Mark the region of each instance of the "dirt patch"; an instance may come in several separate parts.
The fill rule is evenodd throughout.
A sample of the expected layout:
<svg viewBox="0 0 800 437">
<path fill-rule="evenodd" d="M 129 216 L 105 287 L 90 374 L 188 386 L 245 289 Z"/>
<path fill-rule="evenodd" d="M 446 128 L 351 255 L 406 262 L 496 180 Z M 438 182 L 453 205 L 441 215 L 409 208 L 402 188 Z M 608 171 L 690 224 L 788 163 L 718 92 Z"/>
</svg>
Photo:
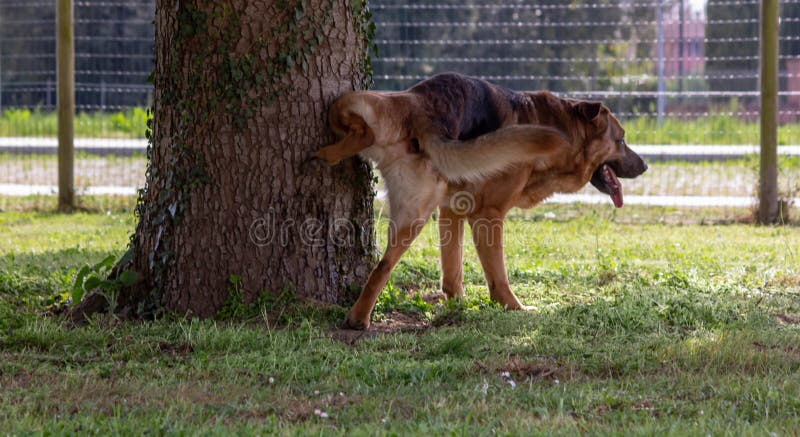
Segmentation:
<svg viewBox="0 0 800 437">
<path fill-rule="evenodd" d="M 373 338 L 377 336 L 397 333 L 420 332 L 424 331 L 430 328 L 429 322 L 425 320 L 423 315 L 405 313 L 397 311 L 392 311 L 384 316 L 382 320 L 372 323 L 369 329 L 365 331 L 338 328 L 331 330 L 331 337 L 339 341 L 352 345 L 363 339 Z"/>
<path fill-rule="evenodd" d="M 335 394 L 328 394 L 317 397 L 299 397 L 290 399 L 283 403 L 284 410 L 281 415 L 291 422 L 303 421 L 314 418 L 335 422 L 336 418 L 334 412 L 348 406 L 362 402 L 361 398 L 348 395 L 342 392 Z"/>
<path fill-rule="evenodd" d="M 0 385 L 4 390 L 23 389 L 29 387 L 35 378 L 35 373 L 20 367 L 14 374 L 0 374 Z"/>
<path fill-rule="evenodd" d="M 343 409 L 363 402 L 363 398 L 342 392 L 326 394 L 321 394 L 315 391 L 313 394 L 303 395 L 286 393 L 276 398 L 274 403 L 264 404 L 257 407 L 237 410 L 234 415 L 216 416 L 209 417 L 210 423 L 216 423 L 219 419 L 228 424 L 241 420 L 263 420 L 272 416 L 278 416 L 282 422 L 296 423 L 311 420 L 317 420 L 335 425 L 337 418 L 337 413 Z"/>
<path fill-rule="evenodd" d="M 158 346 L 158 350 L 162 353 L 169 356 L 175 358 L 187 355 L 193 352 L 193 348 L 190 344 L 185 342 L 180 344 L 174 344 L 167 342 L 159 342 Z"/>
<path fill-rule="evenodd" d="M 496 365 L 486 365 L 477 360 L 475 364 L 479 372 L 483 373 L 507 375 L 508 378 L 512 378 L 518 380 L 543 380 L 558 381 L 560 376 L 570 377 L 571 371 L 565 372 L 565 368 L 561 365 L 553 358 L 532 361 L 524 360 L 520 357 L 515 355 L 510 357 L 507 362 Z"/>
<path fill-rule="evenodd" d="M 800 286 L 800 274 L 779 273 L 779 274 L 767 281 L 767 285 L 771 287 L 776 287 L 785 288 L 796 287 Z"/>
<path fill-rule="evenodd" d="M 768 345 L 758 342 L 754 342 L 753 345 L 756 349 L 762 352 L 772 351 L 776 352 L 780 352 L 795 358 L 800 358 L 800 348 L 798 347 Z"/>
<path fill-rule="evenodd" d="M 660 416 L 659 410 L 655 407 L 651 401 L 647 400 L 632 404 L 625 402 L 605 404 L 598 405 L 596 408 L 596 412 L 601 415 L 617 411 L 622 411 L 629 410 L 645 412 L 652 416 Z"/>
<path fill-rule="evenodd" d="M 438 305 L 447 300 L 447 296 L 442 292 L 435 292 L 422 295 L 422 300 L 429 304 L 434 305 Z"/>
<path fill-rule="evenodd" d="M 778 323 L 784 325 L 796 325 L 800 324 L 800 317 L 786 314 L 775 314 L 776 318 L 778 319 Z"/>
</svg>

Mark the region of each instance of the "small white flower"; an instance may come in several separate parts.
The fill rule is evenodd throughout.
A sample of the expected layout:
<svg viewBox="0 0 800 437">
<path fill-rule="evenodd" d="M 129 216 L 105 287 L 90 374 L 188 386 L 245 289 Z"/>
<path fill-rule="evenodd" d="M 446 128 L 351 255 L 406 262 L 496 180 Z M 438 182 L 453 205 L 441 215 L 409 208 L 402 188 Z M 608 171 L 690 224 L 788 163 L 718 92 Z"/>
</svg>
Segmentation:
<svg viewBox="0 0 800 437">
<path fill-rule="evenodd" d="M 505 371 L 501 373 L 501 377 L 508 378 L 510 377 L 510 372 L 506 371 Z"/>
<path fill-rule="evenodd" d="M 510 388 L 515 389 L 516 387 L 516 382 L 510 379 L 506 382 L 512 387 Z"/>
<path fill-rule="evenodd" d="M 325 412 L 321 412 L 319 415 L 319 417 L 324 419 L 328 418 L 328 414 Z"/>
<path fill-rule="evenodd" d="M 321 410 L 319 409 L 315 409 L 314 412 L 315 415 L 319 416 L 321 414 Z"/>
<path fill-rule="evenodd" d="M 268 383 L 270 384 L 274 384 L 274 377 L 269 377 L 268 379 Z"/>
<path fill-rule="evenodd" d="M 561 382 L 557 379 L 554 379 L 554 384 L 559 385 L 560 383 Z"/>
</svg>

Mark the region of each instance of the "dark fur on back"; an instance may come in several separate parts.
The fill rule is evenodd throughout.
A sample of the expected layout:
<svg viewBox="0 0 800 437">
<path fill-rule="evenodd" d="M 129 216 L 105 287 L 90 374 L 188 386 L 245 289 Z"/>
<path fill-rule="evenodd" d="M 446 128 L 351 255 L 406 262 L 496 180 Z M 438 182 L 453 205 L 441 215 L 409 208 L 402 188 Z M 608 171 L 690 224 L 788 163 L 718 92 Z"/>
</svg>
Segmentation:
<svg viewBox="0 0 800 437">
<path fill-rule="evenodd" d="M 429 117 L 444 135 L 452 139 L 468 140 L 496 130 L 501 127 L 508 114 L 517 110 L 524 103 L 524 96 L 508 89 L 483 80 L 468 77 L 455 73 L 445 73 L 434 76 L 415 85 L 409 91 L 424 97 L 425 111 Z"/>
</svg>

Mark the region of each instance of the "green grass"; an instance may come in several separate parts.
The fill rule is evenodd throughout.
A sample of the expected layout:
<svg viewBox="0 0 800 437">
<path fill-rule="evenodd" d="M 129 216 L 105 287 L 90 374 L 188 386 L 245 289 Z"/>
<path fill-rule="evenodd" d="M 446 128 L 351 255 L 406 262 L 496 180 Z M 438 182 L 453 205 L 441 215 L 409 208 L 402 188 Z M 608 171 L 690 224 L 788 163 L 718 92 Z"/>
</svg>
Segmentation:
<svg viewBox="0 0 800 437">
<path fill-rule="evenodd" d="M 760 126 L 758 120 L 749 121 L 726 115 L 712 114 L 710 116 L 688 119 L 676 117 L 666 117 L 661 125 L 657 124 L 657 119 L 653 116 L 632 118 L 621 121 L 626 131 L 626 137 L 631 144 L 688 144 L 721 145 L 739 145 L 743 144 L 758 145 L 760 136 Z M 778 145 L 797 145 L 800 140 L 800 123 L 786 123 L 778 127 Z"/>
<path fill-rule="evenodd" d="M 632 144 L 758 144 L 759 132 L 759 124 L 757 120 L 749 121 L 725 114 L 739 112 L 737 105 L 726 108 L 720 108 L 718 113 L 711 112 L 709 116 L 689 119 L 678 117 L 667 117 L 660 126 L 654 116 L 642 116 L 623 120 L 623 124 L 626 129 L 628 142 Z M 134 108 L 123 111 L 109 113 L 95 112 L 91 113 L 81 112 L 76 115 L 75 134 L 77 138 L 143 138 L 146 129 L 147 111 L 143 108 Z M 55 137 L 57 133 L 56 113 L 38 110 L 10 109 L 3 112 L 0 118 L 0 136 L 28 136 Z M 800 123 L 789 123 L 779 126 L 778 145 L 797 144 L 800 136 Z"/>
<path fill-rule="evenodd" d="M 624 224 L 627 214 L 665 215 L 669 212 L 544 206 L 508 220 L 507 261 L 511 282 L 523 302 L 540 307 L 537 313 L 505 312 L 489 302 L 474 250 L 468 247 L 464 270 L 468 297 L 459 304 L 434 305 L 406 294 L 435 292 L 438 274 L 435 226 L 429 225 L 394 273 L 388 293 L 384 291 L 373 321 L 381 334 L 343 342 L 336 327 L 347 309 L 307 307 L 286 297 L 260 300 L 257 304 L 238 308 L 239 319 L 196 321 L 174 316 L 160 321 L 119 323 L 108 317 L 98 317 L 87 327 L 68 329 L 58 316 L 40 316 L 50 303 L 61 300 L 78 267 L 122 251 L 135 221 L 128 215 L 2 213 L 0 219 L 0 427 L 5 433 L 244 434 L 559 434 L 784 435 L 800 430 L 800 231 L 797 227 Z"/>
<path fill-rule="evenodd" d="M 74 129 L 76 138 L 144 138 L 147 125 L 147 109 L 135 107 L 127 110 L 115 112 L 78 112 L 75 117 Z M 0 137 L 57 137 L 57 117 L 55 112 L 45 112 L 37 109 L 32 111 L 27 109 L 6 109 L 0 117 Z"/>
<path fill-rule="evenodd" d="M 76 209 L 80 211 L 97 213 L 99 212 L 128 213 L 134 210 L 137 200 L 137 196 L 111 195 L 81 195 L 76 197 Z M 0 195 L 0 214 L 5 212 L 48 213 L 58 211 L 58 199 L 56 195 L 5 196 Z"/>
</svg>

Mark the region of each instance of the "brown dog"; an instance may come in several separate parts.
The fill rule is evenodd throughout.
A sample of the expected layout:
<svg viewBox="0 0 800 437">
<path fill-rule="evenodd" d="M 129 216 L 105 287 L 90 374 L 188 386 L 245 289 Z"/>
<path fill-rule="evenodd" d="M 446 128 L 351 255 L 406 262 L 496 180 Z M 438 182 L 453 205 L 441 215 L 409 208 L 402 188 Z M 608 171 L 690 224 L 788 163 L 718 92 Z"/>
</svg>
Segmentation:
<svg viewBox="0 0 800 437">
<path fill-rule="evenodd" d="M 356 329 L 367 329 L 372 309 L 393 268 L 423 227 L 434 208 L 438 205 L 442 272 L 441 287 L 447 298 L 462 297 L 462 245 L 465 219 L 471 224 L 474 241 L 492 299 L 510 309 L 525 309 L 509 288 L 503 254 L 503 219 L 512 207 L 530 208 L 555 193 L 573 193 L 589 182 L 610 196 L 617 207 L 623 204 L 621 186 L 617 177 L 634 178 L 648 169 L 644 161 L 625 144 L 624 131 L 616 118 L 600 103 L 560 98 L 548 92 L 515 92 L 484 81 L 455 74 L 442 74 L 421 82 L 404 92 L 353 92 L 340 97 L 330 109 L 330 125 L 341 140 L 318 151 L 315 155 L 333 165 L 346 158 L 357 154 L 375 163 L 385 180 L 391 216 L 387 249 L 346 317 L 345 326 Z"/>
</svg>

